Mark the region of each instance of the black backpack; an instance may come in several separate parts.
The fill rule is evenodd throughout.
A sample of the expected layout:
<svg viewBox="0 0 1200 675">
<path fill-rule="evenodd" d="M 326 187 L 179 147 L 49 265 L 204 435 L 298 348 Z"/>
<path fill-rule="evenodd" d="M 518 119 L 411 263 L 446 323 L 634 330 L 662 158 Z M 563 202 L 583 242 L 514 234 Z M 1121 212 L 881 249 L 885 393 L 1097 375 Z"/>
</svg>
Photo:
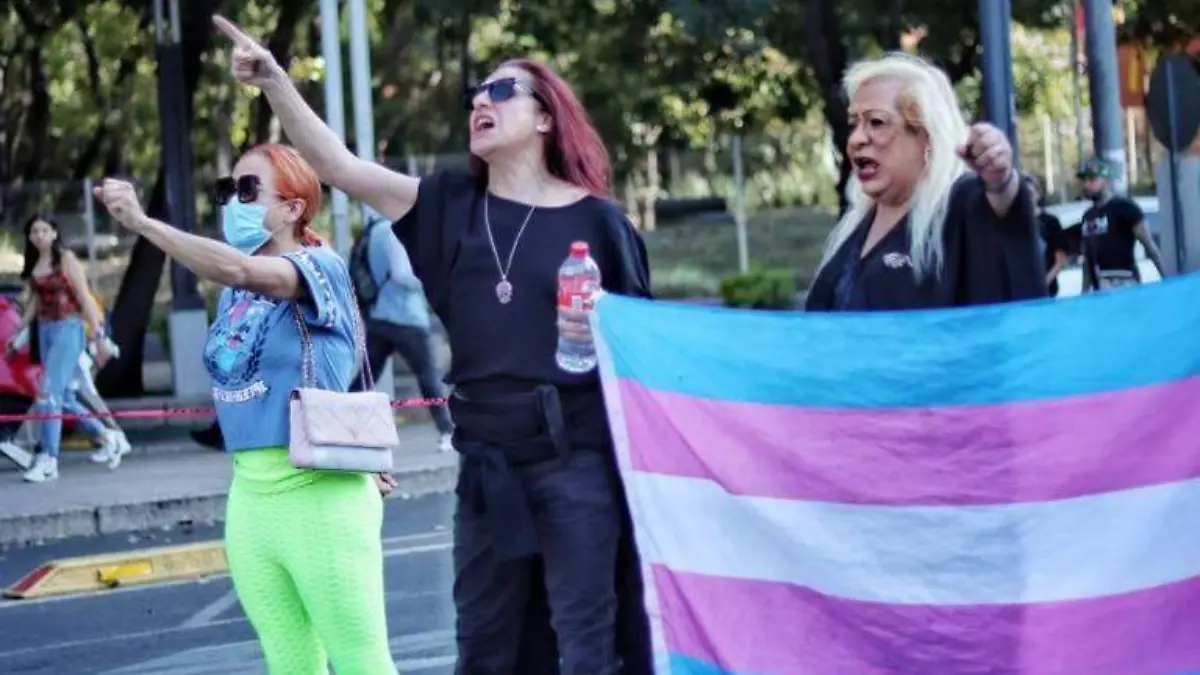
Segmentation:
<svg viewBox="0 0 1200 675">
<path fill-rule="evenodd" d="M 349 272 L 360 309 L 365 313 L 374 305 L 380 291 L 381 284 L 376 282 L 372 274 L 369 263 L 370 238 L 373 228 L 383 221 L 375 221 L 368 224 L 354 243 L 350 253 Z"/>
</svg>

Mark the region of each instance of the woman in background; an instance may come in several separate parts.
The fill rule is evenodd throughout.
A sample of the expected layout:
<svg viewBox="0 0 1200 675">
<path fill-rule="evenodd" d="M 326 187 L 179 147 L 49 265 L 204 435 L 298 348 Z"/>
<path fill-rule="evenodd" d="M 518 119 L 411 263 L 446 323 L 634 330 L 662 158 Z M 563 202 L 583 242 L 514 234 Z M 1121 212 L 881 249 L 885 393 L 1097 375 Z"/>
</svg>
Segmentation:
<svg viewBox="0 0 1200 675">
<path fill-rule="evenodd" d="M 13 337 L 25 330 L 37 319 L 37 340 L 43 368 L 42 378 L 33 410 L 48 417 L 39 423 L 40 450 L 34 459 L 33 466 L 22 476 L 27 482 L 41 483 L 57 479 L 64 409 L 71 381 L 75 378 L 80 359 L 88 345 L 85 321 L 89 324 L 98 364 L 102 367 L 109 357 L 103 316 L 90 290 L 82 264 L 72 252 L 64 248 L 57 223 L 48 216 L 37 213 L 27 221 L 24 228 L 26 243 L 21 278 L 29 285 L 30 301 Z M 100 446 L 100 455 L 113 469 L 119 464 L 121 456 L 116 435 L 93 417 L 78 419 L 77 426 Z M 12 341 L 6 346 L 9 354 L 15 349 Z"/>
</svg>

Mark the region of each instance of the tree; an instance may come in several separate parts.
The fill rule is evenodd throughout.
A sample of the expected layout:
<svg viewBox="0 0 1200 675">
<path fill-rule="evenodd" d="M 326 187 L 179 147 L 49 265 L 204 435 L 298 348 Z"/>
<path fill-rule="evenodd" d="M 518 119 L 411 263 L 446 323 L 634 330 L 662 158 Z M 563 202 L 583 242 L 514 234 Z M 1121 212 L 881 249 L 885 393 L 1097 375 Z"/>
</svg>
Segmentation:
<svg viewBox="0 0 1200 675">
<path fill-rule="evenodd" d="M 1172 50 L 1180 48 L 1197 39 L 1197 28 L 1200 24 L 1200 0 L 1123 0 L 1119 5 L 1119 13 L 1124 19 L 1118 27 L 1120 38 L 1124 41 L 1139 43 L 1149 47 Z"/>
<path fill-rule="evenodd" d="M 112 310 L 113 339 L 122 346 L 122 357 L 112 362 L 97 375 L 97 386 L 105 396 L 136 396 L 145 393 L 142 373 L 144 342 L 165 261 L 164 253 L 139 236 L 132 250 L 129 264 Z M 219 0 L 193 0 L 182 4 L 181 23 L 189 29 L 182 32 L 181 42 L 184 76 L 184 88 L 188 112 L 192 113 L 192 103 L 202 70 L 202 58 L 211 42 L 212 28 L 211 17 L 218 8 Z M 165 165 L 160 161 L 155 184 L 147 204 L 147 213 L 152 217 L 167 219 L 166 206 Z"/>
</svg>

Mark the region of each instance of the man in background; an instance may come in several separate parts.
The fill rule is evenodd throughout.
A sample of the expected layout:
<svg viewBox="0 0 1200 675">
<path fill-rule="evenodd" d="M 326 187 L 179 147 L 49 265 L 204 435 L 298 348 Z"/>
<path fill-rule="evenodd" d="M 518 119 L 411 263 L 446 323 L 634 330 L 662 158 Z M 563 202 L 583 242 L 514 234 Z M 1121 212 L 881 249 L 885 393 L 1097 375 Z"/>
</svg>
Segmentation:
<svg viewBox="0 0 1200 675">
<path fill-rule="evenodd" d="M 393 233 L 389 222 L 369 211 L 369 216 L 363 231 L 350 254 L 350 272 L 366 323 L 368 360 L 372 373 L 378 373 L 392 353 L 400 352 L 416 378 L 423 398 L 443 398 L 445 394 L 431 344 L 431 319 L 423 287 L 415 275 L 408 254 Z M 429 409 L 440 434 L 439 449 L 444 452 L 452 450 L 452 424 L 447 405 L 437 405 Z"/>
<path fill-rule="evenodd" d="M 1143 211 L 1133 200 L 1113 194 L 1111 187 L 1112 168 L 1100 158 L 1093 158 L 1083 164 L 1078 174 L 1084 196 L 1093 201 L 1093 206 L 1086 211 L 1081 222 L 1081 246 L 1083 258 L 1083 293 L 1141 283 L 1141 278 L 1135 255 L 1136 243 L 1141 242 L 1147 256 L 1164 279 L 1165 275 L 1160 253 L 1150 233 Z"/>
</svg>

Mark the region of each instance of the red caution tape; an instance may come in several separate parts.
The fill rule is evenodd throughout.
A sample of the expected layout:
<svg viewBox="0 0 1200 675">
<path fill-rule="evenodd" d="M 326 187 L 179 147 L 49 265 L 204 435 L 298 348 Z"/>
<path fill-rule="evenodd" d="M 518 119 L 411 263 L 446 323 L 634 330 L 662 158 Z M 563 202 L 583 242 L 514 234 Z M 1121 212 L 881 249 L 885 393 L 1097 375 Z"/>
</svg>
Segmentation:
<svg viewBox="0 0 1200 675">
<path fill-rule="evenodd" d="M 211 407 L 176 407 L 164 406 L 159 409 L 140 409 L 113 411 L 106 413 L 69 414 L 65 413 L 33 413 L 0 415 L 0 423 L 50 420 L 54 419 L 69 420 L 92 419 L 158 419 L 196 417 L 215 417 L 215 409 Z M 430 407 L 447 404 L 447 398 L 415 398 L 397 400 L 392 403 L 392 409 L 422 407 Z"/>
</svg>

